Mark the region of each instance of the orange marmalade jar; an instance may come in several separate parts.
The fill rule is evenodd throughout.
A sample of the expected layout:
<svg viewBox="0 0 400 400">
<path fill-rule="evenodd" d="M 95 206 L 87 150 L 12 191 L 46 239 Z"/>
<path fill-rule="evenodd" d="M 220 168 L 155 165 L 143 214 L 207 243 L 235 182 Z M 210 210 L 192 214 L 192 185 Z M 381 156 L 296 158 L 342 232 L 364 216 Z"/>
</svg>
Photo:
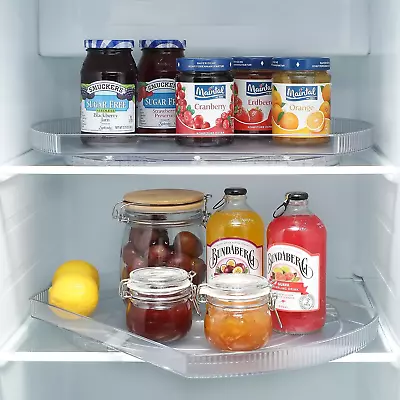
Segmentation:
<svg viewBox="0 0 400 400">
<path fill-rule="evenodd" d="M 271 69 L 272 57 L 233 57 L 234 89 L 235 103 L 234 107 L 235 129 L 235 133 L 249 133 L 253 134 L 270 133 L 272 128 L 271 120 L 272 94 L 272 71 Z"/>
<path fill-rule="evenodd" d="M 222 274 L 216 276 L 207 283 L 199 286 L 197 297 L 200 302 L 206 303 L 206 314 L 204 322 L 204 330 L 207 340 L 216 348 L 223 351 L 252 351 L 263 347 L 271 337 L 272 331 L 272 320 L 270 311 L 274 309 L 275 296 L 271 294 L 271 287 L 267 279 L 261 276 L 251 275 Z"/>
<path fill-rule="evenodd" d="M 272 134 L 275 141 L 286 144 L 306 145 L 323 143 L 329 141 L 329 136 L 331 132 L 331 89 L 330 58 L 274 58 L 272 62 L 273 73 L 272 102 Z"/>
</svg>

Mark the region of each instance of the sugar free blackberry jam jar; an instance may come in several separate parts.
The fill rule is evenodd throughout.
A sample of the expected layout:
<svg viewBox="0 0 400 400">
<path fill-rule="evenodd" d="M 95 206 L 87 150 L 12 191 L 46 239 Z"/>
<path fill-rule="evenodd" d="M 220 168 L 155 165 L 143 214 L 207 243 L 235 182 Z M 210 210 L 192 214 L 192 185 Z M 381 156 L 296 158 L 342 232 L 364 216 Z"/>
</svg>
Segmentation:
<svg viewBox="0 0 400 400">
<path fill-rule="evenodd" d="M 88 144 L 121 142 L 130 140 L 126 138 L 118 138 L 118 135 L 127 135 L 135 132 L 135 93 L 137 81 L 137 68 L 131 52 L 134 47 L 134 40 L 85 40 L 84 44 L 87 50 L 87 55 L 81 70 L 81 134 L 91 134 L 91 136 L 82 137 L 82 141 Z"/>
<path fill-rule="evenodd" d="M 186 46 L 186 40 L 166 40 L 140 40 L 140 46 L 142 49 L 142 56 L 139 62 L 137 104 L 137 131 L 140 133 L 158 134 L 163 133 L 175 133 L 176 122 L 175 111 L 175 78 L 177 73 L 176 66 L 176 62 L 177 58 L 184 57 L 184 50 Z"/>
<path fill-rule="evenodd" d="M 232 60 L 228 58 L 181 58 L 177 60 L 178 74 L 176 80 L 176 139 L 179 144 L 191 146 L 217 146 L 231 143 L 233 139 L 234 127 L 233 114 L 234 100 L 233 91 Z"/>
<path fill-rule="evenodd" d="M 235 132 L 257 134 L 270 133 L 272 129 L 271 119 L 272 97 L 272 71 L 271 69 L 272 57 L 233 57 L 233 71 L 235 80 L 234 87 L 235 105 L 234 103 Z"/>
</svg>

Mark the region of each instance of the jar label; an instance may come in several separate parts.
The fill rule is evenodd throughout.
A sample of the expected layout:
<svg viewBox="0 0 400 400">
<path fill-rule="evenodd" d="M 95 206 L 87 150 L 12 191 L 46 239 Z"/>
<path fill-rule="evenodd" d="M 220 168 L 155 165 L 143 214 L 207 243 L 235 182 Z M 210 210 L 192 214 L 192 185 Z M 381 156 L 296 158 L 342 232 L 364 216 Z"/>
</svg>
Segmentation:
<svg viewBox="0 0 400 400">
<path fill-rule="evenodd" d="M 214 276 L 223 273 L 242 273 L 262 276 L 263 272 L 263 246 L 258 246 L 249 240 L 234 238 L 224 238 L 218 240 L 207 246 L 207 279 L 210 280 Z"/>
<path fill-rule="evenodd" d="M 309 312 L 319 310 L 320 306 L 320 254 L 311 254 L 301 247 L 283 244 L 275 244 L 268 248 L 267 253 L 267 275 L 273 286 L 272 292 L 277 294 L 276 308 L 278 311 Z"/>
<path fill-rule="evenodd" d="M 138 127 L 156 129 L 174 129 L 176 125 L 175 112 L 175 79 L 156 79 L 148 82 L 139 82 L 138 100 Z"/>
<path fill-rule="evenodd" d="M 201 134 L 205 136 L 212 136 L 218 134 L 234 134 L 233 107 L 233 82 L 199 83 L 177 82 L 176 87 L 176 134 L 185 134 L 189 133 L 196 134 Z"/>
<path fill-rule="evenodd" d="M 135 84 L 122 84 L 112 81 L 97 81 L 90 84 L 81 84 L 81 129 L 83 132 L 98 133 L 130 133 L 135 132 Z"/>
<path fill-rule="evenodd" d="M 235 117 L 235 130 L 244 131 L 271 131 L 272 126 L 271 121 L 272 95 L 272 80 L 257 80 L 235 79 L 234 91 L 235 99 L 234 115 Z"/>
<path fill-rule="evenodd" d="M 310 134 L 327 135 L 331 133 L 331 84 L 288 84 L 274 83 L 272 91 L 272 122 L 274 134 Z"/>
</svg>

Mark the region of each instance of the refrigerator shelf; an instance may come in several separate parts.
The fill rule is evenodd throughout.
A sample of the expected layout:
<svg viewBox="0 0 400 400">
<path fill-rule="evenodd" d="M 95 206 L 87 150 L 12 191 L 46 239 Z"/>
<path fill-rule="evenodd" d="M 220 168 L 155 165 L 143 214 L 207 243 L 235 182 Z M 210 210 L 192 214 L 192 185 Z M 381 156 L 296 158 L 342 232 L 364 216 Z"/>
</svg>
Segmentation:
<svg viewBox="0 0 400 400">
<path fill-rule="evenodd" d="M 252 352 L 236 352 L 232 353 L 218 352 L 209 345 L 203 334 L 203 321 L 198 317 L 194 317 L 193 327 L 187 337 L 180 341 L 167 345 L 160 344 L 133 334 L 125 330 L 125 307 L 115 290 L 102 292 L 97 310 L 90 318 L 76 315 L 48 304 L 48 288 L 31 298 L 31 316 L 81 336 L 81 342 L 84 349 L 96 347 L 92 340 L 113 350 L 117 350 L 159 367 L 188 378 L 209 378 L 251 375 L 276 371 L 297 369 L 322 364 L 362 350 L 377 337 L 379 318 L 373 308 L 329 297 L 327 308 L 327 322 L 322 331 L 313 334 L 297 336 L 274 334 L 266 347 Z"/>
<path fill-rule="evenodd" d="M 40 122 L 31 128 L 31 142 L 33 149 L 44 153 L 63 157 L 68 165 L 78 165 L 127 166 L 133 165 L 154 164 L 162 162 L 178 163 L 183 162 L 191 162 L 200 163 L 207 162 L 216 163 L 221 162 L 250 163 L 309 166 L 314 165 L 335 165 L 339 163 L 340 156 L 369 149 L 373 144 L 372 125 L 363 121 L 337 118 L 332 120 L 332 132 L 329 142 L 316 145 L 298 146 L 278 144 L 271 139 L 270 135 L 254 135 L 258 138 L 235 134 L 235 142 L 229 145 L 217 147 L 191 147 L 181 146 L 174 142 L 174 133 L 166 138 L 155 135 L 150 139 L 143 134 L 127 135 L 119 135 L 120 139 L 130 139 L 130 143 L 120 144 L 84 145 L 81 141 L 82 136 L 94 136 L 80 134 L 80 123 L 79 118 L 72 118 Z"/>
</svg>

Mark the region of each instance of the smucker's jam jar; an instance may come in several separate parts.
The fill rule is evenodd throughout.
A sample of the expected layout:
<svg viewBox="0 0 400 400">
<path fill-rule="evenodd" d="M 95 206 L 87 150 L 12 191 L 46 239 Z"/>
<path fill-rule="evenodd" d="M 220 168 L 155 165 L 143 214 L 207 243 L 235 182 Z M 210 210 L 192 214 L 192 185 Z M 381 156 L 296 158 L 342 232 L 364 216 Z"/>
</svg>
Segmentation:
<svg viewBox="0 0 400 400">
<path fill-rule="evenodd" d="M 177 60 L 177 66 L 178 74 L 176 80 L 176 139 L 179 144 L 193 146 L 217 146 L 231 143 L 233 139 L 234 127 L 233 112 L 234 100 L 233 91 L 232 60 L 228 58 L 182 58 Z"/>
<path fill-rule="evenodd" d="M 271 132 L 272 128 L 271 114 L 272 104 L 272 71 L 271 69 L 272 57 L 233 57 L 233 69 L 235 81 L 234 87 L 235 103 L 234 111 L 235 123 L 235 132 L 240 133 L 263 134 Z"/>
<path fill-rule="evenodd" d="M 331 89 L 330 58 L 274 58 L 272 63 L 273 73 L 272 108 L 272 134 L 285 136 L 273 136 L 273 139 L 280 143 L 300 145 L 318 144 L 329 141 L 329 135 L 331 131 Z"/>
<path fill-rule="evenodd" d="M 217 349 L 225 351 L 252 351 L 263 347 L 268 341 L 272 334 L 272 320 L 270 311 L 274 309 L 275 296 L 271 295 L 271 287 L 267 279 L 261 276 L 236 274 L 223 274 L 215 277 L 209 282 L 198 287 L 197 297 L 200 302 L 206 302 L 206 314 L 204 322 L 204 330 L 206 338 Z"/>
<path fill-rule="evenodd" d="M 177 58 L 184 57 L 184 50 L 186 46 L 186 40 L 140 40 L 140 46 L 142 49 L 142 56 L 138 68 L 137 121 L 137 132 L 142 133 L 158 134 L 163 133 L 175 133 L 176 122 L 175 111 L 175 78 L 177 73 L 176 66 L 176 62 Z"/>
<path fill-rule="evenodd" d="M 120 283 L 120 296 L 127 300 L 126 313 L 126 323 L 128 330 L 136 334 L 158 342 L 170 342 L 183 338 L 189 331 L 192 325 L 192 301 L 195 301 L 195 287 L 192 283 L 193 274 L 177 268 L 157 267 L 139 269 L 132 272 L 128 278 Z"/>
<path fill-rule="evenodd" d="M 134 40 L 85 40 L 84 44 L 87 50 L 87 55 L 81 70 L 81 133 L 86 135 L 81 138 L 83 142 L 88 144 L 105 143 L 117 143 L 126 142 L 133 139 L 117 137 L 120 135 L 126 135 L 135 133 L 135 93 L 137 81 L 137 69 L 132 54 Z M 88 137 L 87 134 L 95 134 Z"/>
</svg>

